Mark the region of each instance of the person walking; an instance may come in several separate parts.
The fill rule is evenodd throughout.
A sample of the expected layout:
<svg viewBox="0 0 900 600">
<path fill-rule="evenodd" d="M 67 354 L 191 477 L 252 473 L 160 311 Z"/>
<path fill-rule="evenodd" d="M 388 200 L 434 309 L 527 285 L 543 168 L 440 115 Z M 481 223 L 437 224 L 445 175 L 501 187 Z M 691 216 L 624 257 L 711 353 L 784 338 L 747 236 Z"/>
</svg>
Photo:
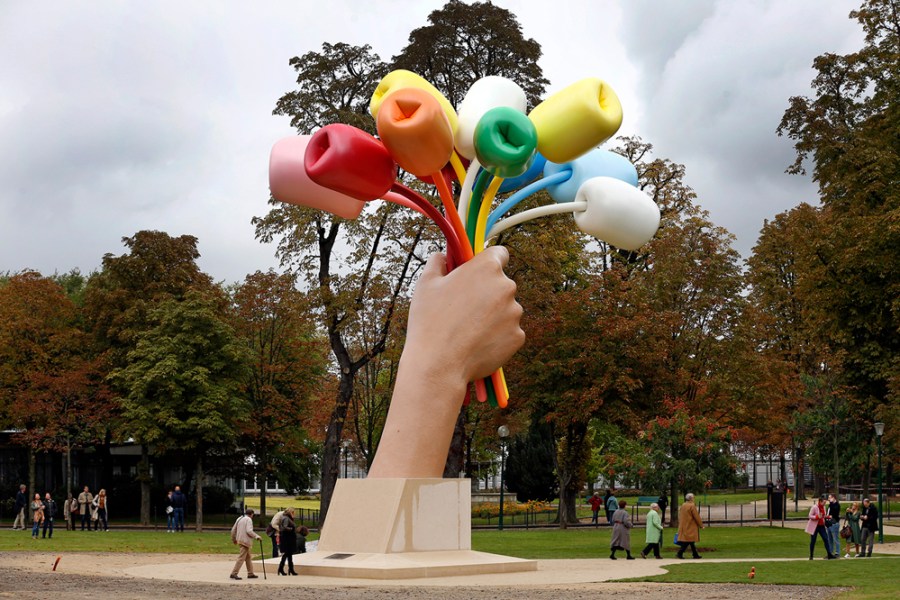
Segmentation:
<svg viewBox="0 0 900 600">
<path fill-rule="evenodd" d="M 102 525 L 104 531 L 109 532 L 108 521 L 108 498 L 105 489 L 101 489 L 98 494 L 94 499 L 92 504 L 95 510 L 96 514 L 94 529 L 99 530 Z"/>
<path fill-rule="evenodd" d="M 847 540 L 847 549 L 845 554 L 845 558 L 850 558 L 850 544 L 855 545 L 855 550 L 854 559 L 860 556 L 860 543 L 861 539 L 860 520 L 861 514 L 858 502 L 853 502 L 846 512 L 846 522 L 851 531 L 851 535 Z"/>
<path fill-rule="evenodd" d="M 615 554 L 617 550 L 625 550 L 627 560 L 635 560 L 630 551 L 630 531 L 633 526 L 628 512 L 626 509 L 627 503 L 624 499 L 618 506 L 612 517 L 613 532 L 611 540 L 611 552 L 610 559 L 617 560 Z"/>
<path fill-rule="evenodd" d="M 281 522 L 286 510 L 280 510 L 274 514 L 266 530 L 266 535 L 270 537 L 273 549 L 272 552 L 272 558 L 278 558 L 279 554 L 279 535 Z"/>
<path fill-rule="evenodd" d="M 174 532 L 174 508 L 172 502 L 173 490 L 168 490 L 165 504 L 165 508 L 167 520 L 167 528 L 166 532 L 170 533 Z"/>
<path fill-rule="evenodd" d="M 283 515 L 279 527 L 279 545 L 282 555 L 278 570 L 278 575 L 297 575 L 293 563 L 293 556 L 298 551 L 296 526 L 294 520 L 294 509 L 291 506 L 283 511 Z M 285 562 L 288 566 L 288 573 L 284 572 Z"/>
<path fill-rule="evenodd" d="M 640 554 L 645 560 L 648 554 L 652 549 L 655 559 L 661 559 L 660 549 L 663 532 L 661 509 L 658 503 L 654 503 L 650 505 L 650 510 L 647 514 L 646 520 L 645 547 Z"/>
<path fill-rule="evenodd" d="M 613 490 L 607 490 L 608 496 L 605 502 L 605 509 L 608 523 L 613 524 L 613 515 L 615 511 L 619 509 L 619 504 L 616 498 Z"/>
<path fill-rule="evenodd" d="M 828 499 L 828 503 L 826 517 L 826 528 L 828 532 L 833 552 L 836 558 L 840 558 L 840 552 L 841 542 L 840 533 L 841 505 L 834 494 L 829 494 Z"/>
<path fill-rule="evenodd" d="M 14 511 L 16 516 L 15 517 L 12 530 L 25 529 L 26 515 L 26 509 L 28 506 L 28 502 L 25 484 L 21 484 L 15 498 L 15 506 Z"/>
<path fill-rule="evenodd" d="M 83 491 L 79 494 L 78 499 L 79 510 L 81 517 L 81 530 L 84 531 L 86 527 L 90 530 L 91 517 L 93 498 L 93 494 L 89 491 L 89 486 L 85 485 Z"/>
<path fill-rule="evenodd" d="M 186 504 L 186 497 L 182 492 L 180 486 L 176 485 L 173 492 L 171 502 L 173 507 L 174 525 L 173 531 L 184 532 L 184 512 Z"/>
<path fill-rule="evenodd" d="M 825 526 L 825 517 L 827 510 L 825 506 L 825 497 L 823 494 L 811 508 L 808 517 L 808 523 L 805 530 L 810 536 L 809 553 L 809 560 L 813 560 L 816 537 L 818 535 L 822 538 L 826 549 L 828 559 L 834 559 L 828 533 Z"/>
<path fill-rule="evenodd" d="M 55 502 L 52 498 L 51 494 L 47 492 L 43 501 L 44 517 L 43 529 L 42 534 L 42 538 L 52 538 L 54 525 L 54 518 L 57 511 L 57 507 Z"/>
<path fill-rule="evenodd" d="M 697 507 L 694 502 L 694 493 L 688 493 L 685 497 L 685 501 L 679 508 L 678 546 L 681 547 L 676 554 L 677 559 L 683 559 L 684 551 L 690 546 L 693 559 L 699 559 L 703 557 L 698 553 L 695 543 L 699 540 L 700 531 L 704 526 Z"/>
<path fill-rule="evenodd" d="M 32 535 L 32 539 L 38 539 L 38 533 L 44 520 L 44 506 L 39 494 L 36 493 L 32 502 L 31 503 L 31 509 L 33 513 L 32 518 L 33 518 Z"/>
<path fill-rule="evenodd" d="M 599 492 L 594 492 L 592 496 L 588 499 L 592 512 L 592 516 L 591 523 L 595 525 L 595 526 L 599 526 L 598 515 L 600 509 L 604 502 Z"/>
<path fill-rule="evenodd" d="M 668 499 L 664 490 L 660 495 L 657 501 L 660 511 L 660 515 L 661 523 L 664 524 L 665 522 L 665 517 L 666 509 L 668 505 Z"/>
<path fill-rule="evenodd" d="M 240 546 L 240 553 L 231 573 L 230 578 L 236 580 L 240 580 L 239 572 L 242 564 L 246 564 L 247 575 L 247 579 L 253 579 L 257 578 L 253 570 L 253 564 L 251 556 L 251 551 L 254 541 L 262 539 L 253 529 L 253 520 L 254 513 L 253 509 L 247 508 L 245 515 L 239 517 L 235 522 L 231 530 L 231 537 L 233 544 Z"/>
<path fill-rule="evenodd" d="M 863 498 L 863 505 L 862 514 L 860 518 L 862 524 L 861 533 L 861 544 L 863 553 L 862 557 L 871 557 L 874 544 L 875 534 L 879 531 L 878 510 L 876 506 L 871 502 L 869 498 Z"/>
</svg>

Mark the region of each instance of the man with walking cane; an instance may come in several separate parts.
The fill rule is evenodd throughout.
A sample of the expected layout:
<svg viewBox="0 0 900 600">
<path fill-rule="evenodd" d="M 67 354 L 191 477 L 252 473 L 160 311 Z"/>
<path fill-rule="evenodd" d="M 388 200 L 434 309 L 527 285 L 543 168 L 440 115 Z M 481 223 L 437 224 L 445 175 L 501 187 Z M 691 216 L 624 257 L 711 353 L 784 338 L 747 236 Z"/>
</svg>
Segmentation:
<svg viewBox="0 0 900 600">
<path fill-rule="evenodd" d="M 239 580 L 242 578 L 238 574 L 242 564 L 246 564 L 247 574 L 248 579 L 258 578 L 253 571 L 251 552 L 254 540 L 261 540 L 261 536 L 255 533 L 253 529 L 253 522 L 254 510 L 248 508 L 245 514 L 237 519 L 234 524 L 231 531 L 231 538 L 233 543 L 240 546 L 240 554 L 237 560 L 230 576 L 231 579 Z"/>
</svg>

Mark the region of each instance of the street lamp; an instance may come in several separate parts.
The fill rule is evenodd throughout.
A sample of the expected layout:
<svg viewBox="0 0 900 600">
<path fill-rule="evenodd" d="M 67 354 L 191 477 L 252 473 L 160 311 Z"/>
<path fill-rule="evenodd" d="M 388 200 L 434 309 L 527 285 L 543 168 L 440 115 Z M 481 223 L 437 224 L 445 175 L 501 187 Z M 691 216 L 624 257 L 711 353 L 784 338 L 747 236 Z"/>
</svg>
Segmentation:
<svg viewBox="0 0 900 600">
<path fill-rule="evenodd" d="M 350 440 L 344 440 L 343 445 L 342 443 L 343 448 L 344 460 L 344 479 L 348 478 L 348 461 L 350 444 Z"/>
<path fill-rule="evenodd" d="M 498 530 L 503 531 L 504 498 L 504 483 L 505 461 L 505 451 L 506 439 L 509 435 L 509 430 L 506 425 L 502 425 L 498 428 L 497 432 L 500 439 L 501 451 L 500 491 L 500 500 L 498 524 Z"/>
<path fill-rule="evenodd" d="M 882 439 L 884 431 L 884 422 L 875 422 L 874 426 L 878 444 L 878 495 L 879 543 L 883 543 L 883 516 L 882 497 L 883 493 L 882 488 Z"/>
</svg>

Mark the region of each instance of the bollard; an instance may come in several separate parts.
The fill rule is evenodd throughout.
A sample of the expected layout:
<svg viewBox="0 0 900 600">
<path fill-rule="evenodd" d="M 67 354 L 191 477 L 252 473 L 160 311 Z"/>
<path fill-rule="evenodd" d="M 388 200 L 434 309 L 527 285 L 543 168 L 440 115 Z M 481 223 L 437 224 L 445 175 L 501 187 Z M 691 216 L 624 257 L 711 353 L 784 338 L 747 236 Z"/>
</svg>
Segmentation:
<svg viewBox="0 0 900 600">
<path fill-rule="evenodd" d="M 740 508 L 740 527 L 744 526 L 743 525 L 743 505 L 741 505 Z"/>
<path fill-rule="evenodd" d="M 728 505 L 726 500 L 724 504 L 724 516 L 726 523 L 728 519 L 727 510 Z"/>
</svg>

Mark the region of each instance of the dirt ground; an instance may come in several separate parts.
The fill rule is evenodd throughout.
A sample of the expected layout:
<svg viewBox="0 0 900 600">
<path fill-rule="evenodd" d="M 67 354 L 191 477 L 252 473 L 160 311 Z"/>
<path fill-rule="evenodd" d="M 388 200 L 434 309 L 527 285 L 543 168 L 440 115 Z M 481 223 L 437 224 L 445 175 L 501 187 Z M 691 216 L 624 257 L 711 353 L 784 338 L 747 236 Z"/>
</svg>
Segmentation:
<svg viewBox="0 0 900 600">
<path fill-rule="evenodd" d="M 244 600 L 252 595 L 251 586 L 264 593 L 267 600 L 297 599 L 338 600 L 361 598 L 376 600 L 395 598 L 414 600 L 432 600 L 436 598 L 451 600 L 509 600 L 525 598 L 548 600 L 561 598 L 579 600 L 614 594 L 645 600 L 668 600 L 678 597 L 700 600 L 759 597 L 761 589 L 742 585 L 704 584 L 597 583 L 547 586 L 461 587 L 429 587 L 426 580 L 421 586 L 394 586 L 378 583 L 368 585 L 302 586 L 302 576 L 296 579 L 297 585 L 273 585 L 275 581 L 254 580 L 230 581 L 216 584 L 136 578 L 125 575 L 124 569 L 146 564 L 195 563 L 202 569 L 202 563 L 222 561 L 223 555 L 71 553 L 63 558 L 56 572 L 51 571 L 54 556 L 47 553 L 18 553 L 0 553 L 0 598 L 15 598 L 19 600 L 95 600 L 100 597 L 118 600 L 144 600 L 186 597 L 208 600 Z M 841 589 L 795 586 L 766 586 L 764 594 L 767 599 L 826 599 L 836 595 Z"/>
</svg>

